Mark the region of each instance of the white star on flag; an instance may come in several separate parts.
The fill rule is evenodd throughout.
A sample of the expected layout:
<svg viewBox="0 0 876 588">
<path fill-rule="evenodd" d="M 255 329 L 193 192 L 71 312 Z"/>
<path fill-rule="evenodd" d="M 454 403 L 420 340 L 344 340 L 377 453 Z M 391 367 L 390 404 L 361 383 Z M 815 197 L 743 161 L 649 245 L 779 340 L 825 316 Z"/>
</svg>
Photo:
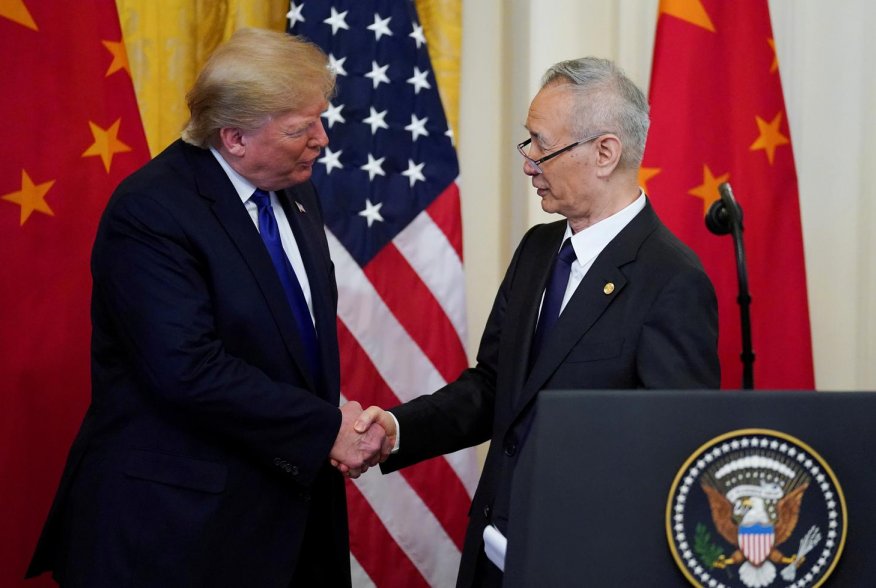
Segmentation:
<svg viewBox="0 0 876 588">
<path fill-rule="evenodd" d="M 374 86 L 376 90 L 381 82 L 389 84 L 390 81 L 386 74 L 389 65 L 379 66 L 376 61 L 372 61 L 372 70 L 363 77 L 372 79 Z"/>
<path fill-rule="evenodd" d="M 379 211 L 383 204 L 383 203 L 372 204 L 370 199 L 366 199 L 366 208 L 358 213 L 361 216 L 367 219 L 368 228 L 372 226 L 373 222 L 378 221 L 382 222 L 384 220 Z"/>
<path fill-rule="evenodd" d="M 424 71 L 420 71 L 418 67 L 414 67 L 414 75 L 406 81 L 413 85 L 415 90 L 415 94 L 418 94 L 421 89 L 430 89 L 432 85 L 425 79 L 428 75 L 428 70 Z"/>
<path fill-rule="evenodd" d="M 383 35 L 392 36 L 392 32 L 389 28 L 388 24 L 392 17 L 388 17 L 385 19 L 381 19 L 379 14 L 375 13 L 374 18 L 374 23 L 365 28 L 374 32 L 377 42 Z"/>
<path fill-rule="evenodd" d="M 385 176 L 386 175 L 382 167 L 385 157 L 375 159 L 370 152 L 367 156 L 368 158 L 368 162 L 359 168 L 369 173 L 369 180 L 373 180 L 375 175 Z"/>
<path fill-rule="evenodd" d="M 342 123 L 347 122 L 340 111 L 344 108 L 343 104 L 335 106 L 330 103 L 326 111 L 323 112 L 321 116 L 327 119 L 328 127 L 331 129 L 336 122 Z"/>
<path fill-rule="evenodd" d="M 388 110 L 384 110 L 378 113 L 374 107 L 370 107 L 370 114 L 367 118 L 363 118 L 363 122 L 370 125 L 372 134 L 375 134 L 378 128 L 388 129 L 389 127 L 384 120 Z"/>
<path fill-rule="evenodd" d="M 410 158 L 408 161 L 408 169 L 400 174 L 407 177 L 410 179 L 410 187 L 413 187 L 417 181 L 426 181 L 422 171 L 425 164 L 423 163 L 415 164 Z"/>
<path fill-rule="evenodd" d="M 293 7 L 290 6 L 290 9 L 286 15 L 286 17 L 290 22 L 290 26 L 294 26 L 298 22 L 305 22 L 305 18 L 302 16 L 301 12 L 303 8 L 303 4 Z"/>
<path fill-rule="evenodd" d="M 334 36 L 339 29 L 349 30 L 349 27 L 346 22 L 345 19 L 349 11 L 345 11 L 339 14 L 333 6 L 331 9 L 331 16 L 323 21 L 324 23 L 329 24 L 332 28 L 332 35 Z"/>
<path fill-rule="evenodd" d="M 343 164 L 338 160 L 343 150 L 340 150 L 335 153 L 326 145 L 324 156 L 318 160 L 319 163 L 323 163 L 326 167 L 326 173 L 330 175 L 333 168 L 343 169 Z"/>
<path fill-rule="evenodd" d="M 423 119 L 419 119 L 415 114 L 411 114 L 411 123 L 404 128 L 412 133 L 412 141 L 415 143 L 419 136 L 429 137 L 429 132 L 425 129 L 425 125 L 428 120 L 428 117 L 424 117 Z"/>
<path fill-rule="evenodd" d="M 426 44 L 426 40 L 424 34 L 423 28 L 421 25 L 414 23 L 412 32 L 408 36 L 412 38 L 416 41 L 417 48 L 420 49 L 421 45 Z"/>
<path fill-rule="evenodd" d="M 344 68 L 344 63 L 348 57 L 344 57 L 340 59 L 336 59 L 330 52 L 328 56 L 329 60 L 329 67 L 334 71 L 336 75 L 342 76 L 346 76 L 348 74 Z"/>
</svg>

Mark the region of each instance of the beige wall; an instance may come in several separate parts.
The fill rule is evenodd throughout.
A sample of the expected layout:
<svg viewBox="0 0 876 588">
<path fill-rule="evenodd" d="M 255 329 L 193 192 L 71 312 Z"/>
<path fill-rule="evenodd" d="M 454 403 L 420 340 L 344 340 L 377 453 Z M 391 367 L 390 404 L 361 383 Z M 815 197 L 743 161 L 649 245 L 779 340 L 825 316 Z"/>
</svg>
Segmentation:
<svg viewBox="0 0 876 588">
<path fill-rule="evenodd" d="M 867 173 L 876 163 L 876 70 L 871 63 L 876 54 L 876 4 L 865 0 L 771 0 L 771 8 L 797 164 L 807 266 L 817 387 L 821 389 L 876 389 L 876 238 L 871 236 L 876 222 L 876 186 Z M 516 243 L 528 226 L 547 219 L 525 180 L 514 145 L 525 137 L 522 124 L 542 71 L 556 61 L 589 54 L 615 59 L 647 92 L 658 0 L 474 0 L 463 2 L 463 52 L 459 147 L 470 332 L 469 350 L 472 361 L 493 298 Z"/>
</svg>

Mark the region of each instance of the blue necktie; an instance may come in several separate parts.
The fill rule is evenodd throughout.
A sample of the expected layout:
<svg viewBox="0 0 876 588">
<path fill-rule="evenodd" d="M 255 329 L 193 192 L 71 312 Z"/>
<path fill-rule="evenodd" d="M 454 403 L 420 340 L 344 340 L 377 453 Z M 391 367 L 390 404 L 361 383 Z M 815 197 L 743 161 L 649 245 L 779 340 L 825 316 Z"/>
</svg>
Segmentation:
<svg viewBox="0 0 876 588">
<path fill-rule="evenodd" d="M 288 302 L 291 308 L 306 352 L 309 369 L 317 382 L 321 382 L 322 374 L 319 347 L 315 330 L 303 291 L 289 260 L 283 248 L 276 220 L 268 193 L 257 188 L 251 198 L 258 207 L 258 226 L 261 237 L 267 249 L 284 290 Z"/>
<path fill-rule="evenodd" d="M 546 288 L 540 316 L 533 341 L 531 357 L 532 364 L 541 350 L 545 340 L 558 319 L 567 287 L 572 263 L 577 257 L 571 243 L 571 238 L 566 238 L 559 252 L 554 259 L 548 283 Z"/>
</svg>

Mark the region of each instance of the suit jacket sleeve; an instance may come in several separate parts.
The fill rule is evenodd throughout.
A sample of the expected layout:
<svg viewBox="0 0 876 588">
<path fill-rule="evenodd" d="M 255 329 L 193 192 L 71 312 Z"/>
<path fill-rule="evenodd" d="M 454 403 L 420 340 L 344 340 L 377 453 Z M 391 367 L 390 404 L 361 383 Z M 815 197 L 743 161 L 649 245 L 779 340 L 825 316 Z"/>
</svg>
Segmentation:
<svg viewBox="0 0 876 588">
<path fill-rule="evenodd" d="M 382 472 L 387 473 L 432 457 L 449 453 L 487 441 L 491 437 L 496 416 L 497 374 L 500 350 L 508 303 L 509 292 L 517 274 L 521 253 L 533 232 L 532 228 L 523 238 L 514 255 L 496 296 L 480 342 L 476 366 L 463 371 L 458 379 L 432 394 L 426 394 L 390 410 L 398 418 L 401 435 L 399 454 L 392 455 L 381 467 Z"/>
<path fill-rule="evenodd" d="M 636 366 L 643 387 L 650 389 L 712 389 L 720 387 L 720 367 L 716 353 L 718 332 L 717 305 L 713 287 L 708 277 L 699 267 L 689 271 L 679 272 L 664 285 L 647 314 L 640 335 Z"/>
</svg>

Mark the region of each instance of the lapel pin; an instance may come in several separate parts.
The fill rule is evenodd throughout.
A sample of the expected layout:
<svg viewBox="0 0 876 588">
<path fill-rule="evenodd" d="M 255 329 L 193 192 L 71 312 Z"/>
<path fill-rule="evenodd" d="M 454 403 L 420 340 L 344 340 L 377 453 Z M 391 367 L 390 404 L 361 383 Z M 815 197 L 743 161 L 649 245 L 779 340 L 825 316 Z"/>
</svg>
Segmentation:
<svg viewBox="0 0 876 588">
<path fill-rule="evenodd" d="M 607 282 L 609 283 L 606 283 L 603 289 L 604 294 L 608 295 L 612 294 L 615 289 L 615 285 L 611 282 Z"/>
<path fill-rule="evenodd" d="M 298 210 L 302 213 L 306 213 L 306 209 L 305 208 L 300 202 L 296 201 L 295 200 L 295 204 L 297 205 Z"/>
</svg>

